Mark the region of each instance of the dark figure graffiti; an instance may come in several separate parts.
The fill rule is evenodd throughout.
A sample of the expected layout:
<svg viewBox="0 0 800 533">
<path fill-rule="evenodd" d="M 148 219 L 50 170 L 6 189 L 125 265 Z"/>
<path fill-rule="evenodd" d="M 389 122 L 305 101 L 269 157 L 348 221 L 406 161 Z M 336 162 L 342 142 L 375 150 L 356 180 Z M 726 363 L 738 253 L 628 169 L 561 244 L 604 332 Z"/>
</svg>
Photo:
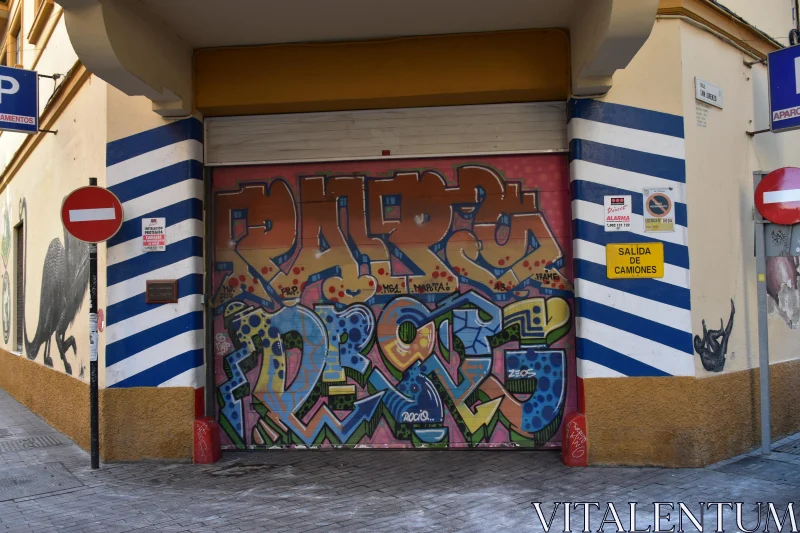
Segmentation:
<svg viewBox="0 0 800 533">
<path fill-rule="evenodd" d="M 82 304 L 88 286 L 89 270 L 88 245 L 76 239 L 64 231 L 64 245 L 57 237 L 50 242 L 43 265 L 38 324 L 32 341 L 28 338 L 27 321 L 23 319 L 25 350 L 28 358 L 32 360 L 36 358 L 42 345 L 44 345 L 44 364 L 52 368 L 53 364 L 50 354 L 50 347 L 53 335 L 66 372 L 71 375 L 72 369 L 66 358 L 67 351 L 72 348 L 74 354 L 78 353 L 74 336 L 65 337 L 67 329 L 71 326 Z M 20 219 L 25 222 L 25 257 L 27 257 L 27 207 L 24 197 L 20 203 Z M 26 291 L 26 272 L 23 272 L 23 291 Z"/>
<path fill-rule="evenodd" d="M 700 356 L 703 366 L 707 371 L 714 372 L 719 372 L 723 370 L 726 359 L 728 341 L 732 330 L 734 319 L 735 309 L 733 301 L 731 299 L 731 314 L 726 327 L 720 318 L 721 327 L 717 330 L 708 330 L 704 319 L 702 322 L 703 328 L 703 339 L 697 334 L 694 338 L 694 348 Z"/>
</svg>

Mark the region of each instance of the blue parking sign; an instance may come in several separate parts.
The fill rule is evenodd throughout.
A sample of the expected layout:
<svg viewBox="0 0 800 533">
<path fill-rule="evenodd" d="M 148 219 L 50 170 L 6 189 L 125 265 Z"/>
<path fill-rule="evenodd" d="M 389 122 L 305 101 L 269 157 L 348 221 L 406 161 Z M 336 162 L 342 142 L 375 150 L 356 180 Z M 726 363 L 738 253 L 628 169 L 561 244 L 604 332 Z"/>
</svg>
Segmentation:
<svg viewBox="0 0 800 533">
<path fill-rule="evenodd" d="M 16 131 L 26 133 L 38 133 L 38 111 L 39 107 L 38 100 L 38 72 L 4 66 L 0 66 L 0 130 Z"/>
<path fill-rule="evenodd" d="M 771 128 L 773 132 L 785 131 L 800 128 L 800 46 L 794 46 L 773 52 L 768 55 L 770 101 L 771 121 Z"/>
</svg>

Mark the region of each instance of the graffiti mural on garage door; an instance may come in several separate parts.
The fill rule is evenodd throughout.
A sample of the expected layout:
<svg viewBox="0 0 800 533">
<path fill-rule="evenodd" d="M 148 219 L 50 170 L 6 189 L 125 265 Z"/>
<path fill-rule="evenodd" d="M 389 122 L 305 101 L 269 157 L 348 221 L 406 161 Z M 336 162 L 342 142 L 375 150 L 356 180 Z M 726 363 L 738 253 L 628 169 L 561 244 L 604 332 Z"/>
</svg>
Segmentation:
<svg viewBox="0 0 800 533">
<path fill-rule="evenodd" d="M 567 162 L 562 155 L 484 157 L 477 160 L 450 159 L 336 163 L 226 168 L 214 170 L 214 239 L 213 284 L 215 372 L 218 414 L 228 447 L 354 445 L 376 447 L 543 446 L 559 444 L 561 418 L 574 407 L 574 351 Z"/>
</svg>

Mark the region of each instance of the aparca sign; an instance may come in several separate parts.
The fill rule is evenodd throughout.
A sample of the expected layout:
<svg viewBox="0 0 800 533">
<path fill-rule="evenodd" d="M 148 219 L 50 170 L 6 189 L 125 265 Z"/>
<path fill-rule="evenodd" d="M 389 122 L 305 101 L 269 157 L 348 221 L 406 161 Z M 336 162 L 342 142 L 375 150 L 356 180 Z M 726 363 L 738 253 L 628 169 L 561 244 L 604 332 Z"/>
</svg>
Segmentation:
<svg viewBox="0 0 800 533">
<path fill-rule="evenodd" d="M 39 107 L 38 100 L 38 72 L 3 66 L 0 66 L 0 130 L 15 131 L 29 134 L 38 132 Z"/>
</svg>

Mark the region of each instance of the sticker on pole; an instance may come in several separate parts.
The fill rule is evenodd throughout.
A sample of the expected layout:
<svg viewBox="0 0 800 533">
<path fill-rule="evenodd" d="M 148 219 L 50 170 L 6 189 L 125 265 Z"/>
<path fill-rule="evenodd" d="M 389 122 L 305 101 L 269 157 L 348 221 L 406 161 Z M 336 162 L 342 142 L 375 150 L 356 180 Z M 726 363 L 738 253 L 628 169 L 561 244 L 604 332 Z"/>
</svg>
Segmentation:
<svg viewBox="0 0 800 533">
<path fill-rule="evenodd" d="M 65 199 L 62 205 L 61 214 L 62 222 L 66 230 L 74 237 L 84 242 L 93 243 L 103 242 L 114 236 L 120 229 L 123 219 L 123 210 L 122 205 L 116 195 L 104 188 L 95 186 L 85 186 L 72 191 Z"/>
<path fill-rule="evenodd" d="M 755 192 L 755 205 L 761 215 L 767 220 L 776 224 L 789 225 L 800 223 L 800 168 L 786 167 L 774 171 L 765 176 L 758 185 Z"/>
<path fill-rule="evenodd" d="M 90 313 L 89 318 L 89 330 L 90 342 L 89 344 L 90 362 L 96 362 L 98 359 L 98 346 L 99 342 L 98 337 L 98 317 L 96 313 Z"/>
<path fill-rule="evenodd" d="M 608 279 L 633 278 L 662 278 L 664 274 L 664 248 L 662 242 L 653 242 L 649 243 L 606 244 L 607 274 Z"/>
<path fill-rule="evenodd" d="M 646 188 L 643 190 L 644 196 L 644 226 L 645 232 L 673 232 L 675 225 L 675 209 L 672 189 L 668 188 Z"/>
<path fill-rule="evenodd" d="M 631 231 L 632 206 L 631 195 L 625 195 L 623 196 L 604 196 L 604 208 L 605 232 L 618 231 Z"/>
<path fill-rule="evenodd" d="M 161 251 L 166 251 L 166 242 L 165 217 L 158 217 L 156 218 L 142 218 L 142 251 L 146 252 Z"/>
</svg>

